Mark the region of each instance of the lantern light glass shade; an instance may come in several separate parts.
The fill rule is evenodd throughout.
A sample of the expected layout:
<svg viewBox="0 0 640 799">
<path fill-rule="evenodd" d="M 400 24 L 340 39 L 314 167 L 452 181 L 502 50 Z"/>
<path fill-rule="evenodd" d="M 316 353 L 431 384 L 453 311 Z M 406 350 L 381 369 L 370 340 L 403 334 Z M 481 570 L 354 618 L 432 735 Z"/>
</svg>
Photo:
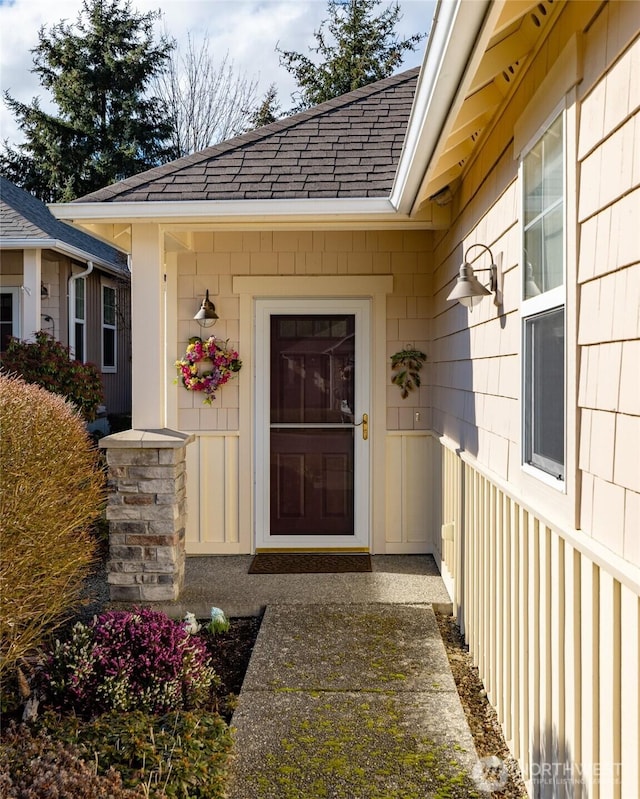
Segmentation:
<svg viewBox="0 0 640 799">
<path fill-rule="evenodd" d="M 202 327 L 210 327 L 214 325 L 219 318 L 216 312 L 215 306 L 209 299 L 209 292 L 207 288 L 205 298 L 203 299 L 201 307 L 194 317 L 194 320 Z"/>
<path fill-rule="evenodd" d="M 492 294 L 475 276 L 473 269 L 469 264 L 465 263 L 460 266 L 458 278 L 454 287 L 448 296 L 446 300 L 454 301 L 458 301 L 467 307 L 473 307 L 479 303 L 483 297 Z"/>
<path fill-rule="evenodd" d="M 461 264 L 455 286 L 446 298 L 450 301 L 457 301 L 469 309 L 478 305 L 485 296 L 489 296 L 497 290 L 497 267 L 494 263 L 492 254 L 489 248 L 481 244 L 469 246 L 465 258 L 465 262 Z M 468 251 L 474 247 L 481 247 L 488 251 L 491 258 L 491 264 L 490 268 L 475 270 L 490 272 L 490 282 L 487 287 L 477 278 L 474 269 L 467 261 Z"/>
</svg>

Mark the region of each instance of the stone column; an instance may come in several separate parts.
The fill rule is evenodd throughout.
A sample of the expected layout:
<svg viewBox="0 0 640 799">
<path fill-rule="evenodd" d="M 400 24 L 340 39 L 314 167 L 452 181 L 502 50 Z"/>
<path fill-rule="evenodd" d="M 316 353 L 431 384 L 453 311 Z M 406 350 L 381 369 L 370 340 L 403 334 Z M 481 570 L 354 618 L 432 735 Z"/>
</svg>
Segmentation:
<svg viewBox="0 0 640 799">
<path fill-rule="evenodd" d="M 107 569 L 111 600 L 128 602 L 176 600 L 184 584 L 186 501 L 186 447 L 195 436 L 170 430 L 137 430 L 133 429 L 100 439 L 99 446 L 106 450 L 109 492 L 107 506 L 107 519 L 109 523 L 109 557 Z"/>
</svg>

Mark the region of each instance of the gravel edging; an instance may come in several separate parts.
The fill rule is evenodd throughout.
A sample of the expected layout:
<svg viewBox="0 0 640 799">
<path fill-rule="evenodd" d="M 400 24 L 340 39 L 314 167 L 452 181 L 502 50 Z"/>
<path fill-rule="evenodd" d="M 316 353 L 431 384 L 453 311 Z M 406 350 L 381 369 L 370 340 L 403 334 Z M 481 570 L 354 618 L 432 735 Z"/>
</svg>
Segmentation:
<svg viewBox="0 0 640 799">
<path fill-rule="evenodd" d="M 499 758 L 508 776 L 508 780 L 504 787 L 490 791 L 489 795 L 498 799 L 529 799 L 517 762 L 508 749 L 495 710 L 487 699 L 487 694 L 471 655 L 454 617 L 436 612 L 436 617 L 458 692 L 474 741 L 477 753 L 481 760 L 494 757 Z"/>
</svg>

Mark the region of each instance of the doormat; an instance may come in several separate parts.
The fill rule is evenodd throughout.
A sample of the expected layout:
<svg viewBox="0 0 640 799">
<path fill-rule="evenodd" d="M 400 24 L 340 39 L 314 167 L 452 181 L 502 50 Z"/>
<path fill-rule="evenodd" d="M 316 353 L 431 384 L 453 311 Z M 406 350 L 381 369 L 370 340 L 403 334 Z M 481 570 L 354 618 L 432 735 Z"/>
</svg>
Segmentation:
<svg viewBox="0 0 640 799">
<path fill-rule="evenodd" d="M 372 571 L 370 554 L 364 553 L 343 553 L 259 553 L 254 556 L 248 571 L 249 574 L 288 574 L 368 572 Z"/>
</svg>

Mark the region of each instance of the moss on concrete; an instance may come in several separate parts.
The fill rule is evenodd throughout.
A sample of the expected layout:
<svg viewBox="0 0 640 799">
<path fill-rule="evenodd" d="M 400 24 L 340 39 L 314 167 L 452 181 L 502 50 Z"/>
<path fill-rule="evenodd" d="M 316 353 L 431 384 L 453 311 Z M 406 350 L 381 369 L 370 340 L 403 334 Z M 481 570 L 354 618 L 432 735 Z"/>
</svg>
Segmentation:
<svg viewBox="0 0 640 799">
<path fill-rule="evenodd" d="M 367 701 L 362 695 L 331 693 L 322 696 L 312 704 L 310 713 L 304 717 L 299 713 L 291 715 L 287 735 L 272 743 L 270 751 L 256 773 L 244 772 L 245 788 L 254 782 L 249 794 L 264 799 L 304 799 L 328 797 L 332 799 L 392 799 L 471 799 L 480 795 L 456 757 L 456 747 L 446 747 L 428 738 L 416 735 L 406 723 L 394 696 L 388 696 L 377 701 Z"/>
</svg>

